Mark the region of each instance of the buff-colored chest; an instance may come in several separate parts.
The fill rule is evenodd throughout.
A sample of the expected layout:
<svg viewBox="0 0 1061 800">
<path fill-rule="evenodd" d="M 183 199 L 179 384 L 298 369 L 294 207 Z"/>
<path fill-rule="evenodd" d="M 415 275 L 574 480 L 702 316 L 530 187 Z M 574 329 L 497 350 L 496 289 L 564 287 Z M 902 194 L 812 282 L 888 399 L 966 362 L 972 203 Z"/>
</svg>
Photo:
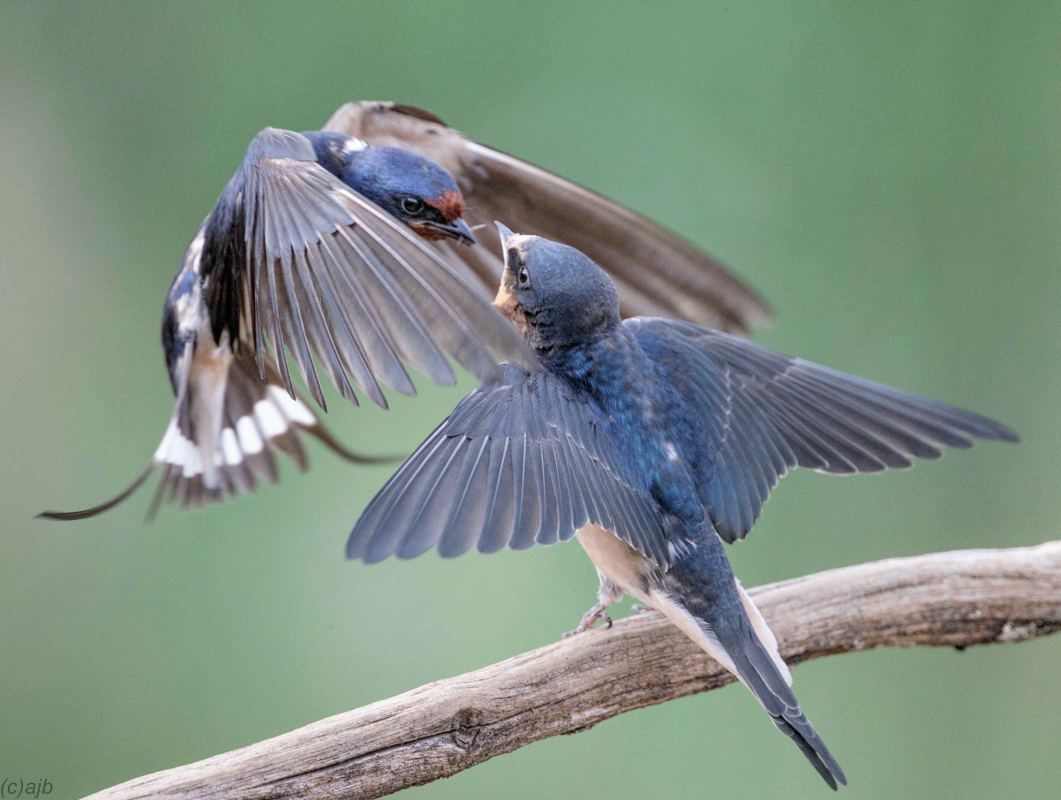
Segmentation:
<svg viewBox="0 0 1061 800">
<path fill-rule="evenodd" d="M 575 536 L 595 566 L 625 592 L 645 603 L 651 603 L 647 589 L 648 579 L 657 569 L 654 564 L 613 533 L 594 524 L 590 524 L 577 531 Z"/>
</svg>

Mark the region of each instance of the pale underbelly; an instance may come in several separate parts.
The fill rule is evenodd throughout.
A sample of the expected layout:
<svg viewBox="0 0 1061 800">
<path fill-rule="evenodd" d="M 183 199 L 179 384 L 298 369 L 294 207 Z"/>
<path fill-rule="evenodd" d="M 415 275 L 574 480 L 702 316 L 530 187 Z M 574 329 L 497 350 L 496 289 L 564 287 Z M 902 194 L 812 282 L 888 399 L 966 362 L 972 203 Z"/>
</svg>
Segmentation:
<svg viewBox="0 0 1061 800">
<path fill-rule="evenodd" d="M 656 565 L 615 534 L 592 523 L 577 531 L 575 536 L 599 572 L 628 594 L 662 613 L 691 640 L 730 671 L 736 674 L 733 662 L 715 637 L 698 622 L 679 600 L 661 588 L 660 571 Z M 756 633 L 790 686 L 791 676 L 787 667 L 779 655 L 776 640 L 759 611 L 738 581 L 735 581 L 742 603 Z"/>
<path fill-rule="evenodd" d="M 597 569 L 625 592 L 647 604 L 652 605 L 649 588 L 652 576 L 658 569 L 654 564 L 613 533 L 593 523 L 578 530 L 575 536 Z"/>
</svg>

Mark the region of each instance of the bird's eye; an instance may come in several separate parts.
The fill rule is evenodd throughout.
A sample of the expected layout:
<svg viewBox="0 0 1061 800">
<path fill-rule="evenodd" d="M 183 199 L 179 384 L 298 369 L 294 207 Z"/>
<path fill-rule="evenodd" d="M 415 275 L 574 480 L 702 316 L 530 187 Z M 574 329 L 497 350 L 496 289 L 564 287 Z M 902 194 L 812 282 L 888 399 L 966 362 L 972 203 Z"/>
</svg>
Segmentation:
<svg viewBox="0 0 1061 800">
<path fill-rule="evenodd" d="M 520 270 L 518 274 L 518 283 L 521 288 L 526 288 L 530 286 L 530 277 L 527 269 L 524 265 Z"/>
<path fill-rule="evenodd" d="M 424 202 L 420 198 L 412 196 L 406 196 L 401 199 L 400 204 L 403 212 L 409 215 L 416 215 L 423 211 L 424 207 Z"/>
</svg>

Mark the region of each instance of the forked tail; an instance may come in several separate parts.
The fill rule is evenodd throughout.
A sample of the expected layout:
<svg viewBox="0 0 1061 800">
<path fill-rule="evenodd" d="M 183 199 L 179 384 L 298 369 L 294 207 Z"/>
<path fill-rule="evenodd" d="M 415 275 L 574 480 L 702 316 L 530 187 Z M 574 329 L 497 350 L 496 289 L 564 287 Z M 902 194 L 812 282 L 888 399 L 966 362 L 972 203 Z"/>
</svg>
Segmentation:
<svg viewBox="0 0 1061 800">
<path fill-rule="evenodd" d="M 189 383 L 179 395 L 167 431 L 149 464 L 130 486 L 112 499 L 88 509 L 71 512 L 45 511 L 38 517 L 61 520 L 77 520 L 101 514 L 130 497 L 159 465 L 163 473 L 146 516 L 150 522 L 163 502 L 177 504 L 186 509 L 224 501 L 240 493 L 254 493 L 258 478 L 274 484 L 280 479 L 275 454 L 278 450 L 290 456 L 303 472 L 309 464 L 298 432 L 313 435 L 343 459 L 362 464 L 393 462 L 393 457 L 370 457 L 349 450 L 330 433 L 306 403 L 289 395 L 280 376 L 270 364 L 265 383 L 261 379 L 253 355 L 245 352 L 232 358 L 223 395 Z"/>
<path fill-rule="evenodd" d="M 709 654 L 737 676 L 759 701 L 778 729 L 792 740 L 831 788 L 837 790 L 837 783 L 846 784 L 844 773 L 802 710 L 791 689 L 791 674 L 778 652 L 776 640 L 758 610 L 733 576 L 722 549 L 721 541 L 712 534 L 707 544 L 675 562 L 663 577 L 663 589 L 653 603 Z"/>
</svg>

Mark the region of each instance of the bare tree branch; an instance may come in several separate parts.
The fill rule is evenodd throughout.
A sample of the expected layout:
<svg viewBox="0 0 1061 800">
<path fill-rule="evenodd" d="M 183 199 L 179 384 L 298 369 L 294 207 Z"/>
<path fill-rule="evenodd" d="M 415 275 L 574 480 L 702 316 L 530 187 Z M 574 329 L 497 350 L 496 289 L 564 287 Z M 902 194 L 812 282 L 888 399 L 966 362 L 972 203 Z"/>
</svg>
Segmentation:
<svg viewBox="0 0 1061 800">
<path fill-rule="evenodd" d="M 451 775 L 493 757 L 547 737 L 584 730 L 616 714 L 723 686 L 734 679 L 656 613 L 621 620 L 610 630 L 595 630 L 469 673 L 429 684 L 404 694 L 322 720 L 286 734 L 195 763 L 138 778 L 91 796 L 99 800 L 129 800 L 133 798 L 374 798 Z M 961 648 L 975 644 L 1022 641 L 1061 630 L 1061 541 L 1031 548 L 959 551 L 883 561 L 830 571 L 753 589 L 750 593 L 780 640 L 782 655 L 792 664 L 827 655 L 884 646 L 947 645 Z"/>
</svg>

